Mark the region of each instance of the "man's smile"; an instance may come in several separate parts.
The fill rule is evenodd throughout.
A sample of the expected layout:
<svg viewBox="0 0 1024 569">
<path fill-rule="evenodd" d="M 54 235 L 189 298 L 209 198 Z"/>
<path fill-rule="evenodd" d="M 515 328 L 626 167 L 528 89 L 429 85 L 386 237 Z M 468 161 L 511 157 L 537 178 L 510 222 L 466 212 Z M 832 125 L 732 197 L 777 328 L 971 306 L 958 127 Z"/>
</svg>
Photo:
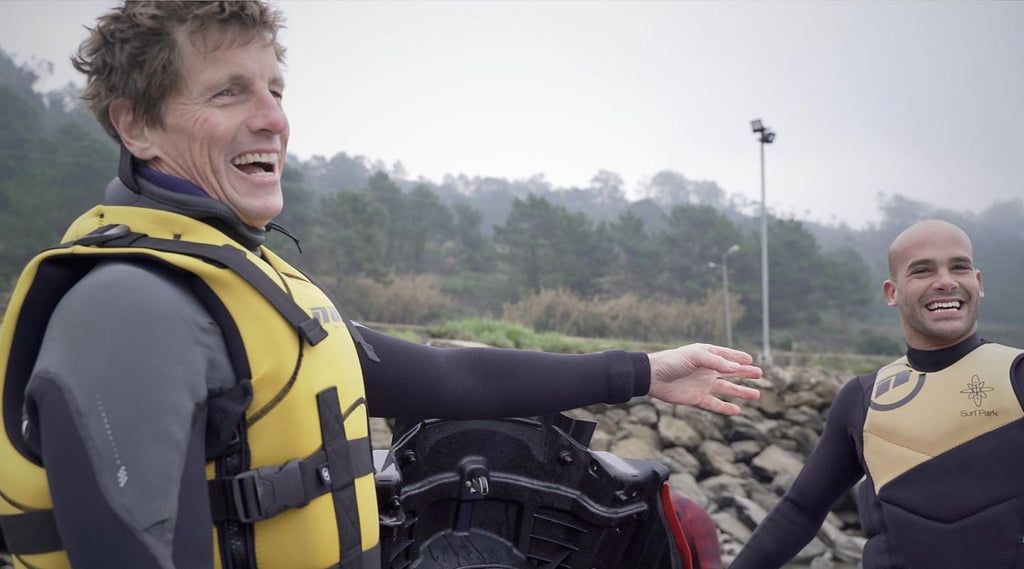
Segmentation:
<svg viewBox="0 0 1024 569">
<path fill-rule="evenodd" d="M 277 152 L 252 152 L 239 155 L 231 160 L 231 164 L 237 169 L 248 175 L 265 176 L 274 176 L 276 173 L 279 155 Z"/>
<path fill-rule="evenodd" d="M 962 300 L 947 300 L 945 301 L 934 301 L 929 303 L 924 307 L 931 312 L 952 312 L 959 311 L 962 306 Z"/>
</svg>

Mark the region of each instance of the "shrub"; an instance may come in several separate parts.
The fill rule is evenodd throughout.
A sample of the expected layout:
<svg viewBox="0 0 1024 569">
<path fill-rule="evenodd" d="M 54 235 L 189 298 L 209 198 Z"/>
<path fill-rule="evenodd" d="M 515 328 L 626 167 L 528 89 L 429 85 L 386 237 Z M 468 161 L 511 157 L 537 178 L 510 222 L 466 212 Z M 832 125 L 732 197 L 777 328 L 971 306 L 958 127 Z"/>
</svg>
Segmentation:
<svg viewBox="0 0 1024 569">
<path fill-rule="evenodd" d="M 895 357 L 904 352 L 903 342 L 894 339 L 888 335 L 875 331 L 868 330 L 862 333 L 855 346 L 856 351 L 861 354 L 884 355 L 891 355 Z"/>
<path fill-rule="evenodd" d="M 506 275 L 499 273 L 478 273 L 467 272 L 440 278 L 439 287 L 442 292 L 453 301 L 457 308 L 458 314 L 464 316 L 478 316 L 483 315 L 496 316 L 501 314 L 505 301 L 514 295 L 513 287 Z"/>
<path fill-rule="evenodd" d="M 531 347 L 535 344 L 533 331 L 521 325 L 498 320 L 478 318 L 472 318 L 463 320 L 446 322 L 442 326 L 430 328 L 429 332 L 433 337 L 453 339 L 478 341 L 492 346 L 506 348 L 526 348 Z"/>
<path fill-rule="evenodd" d="M 440 320 L 454 312 L 454 304 L 438 288 L 434 277 L 426 274 L 396 277 L 387 283 L 381 283 L 364 277 L 339 285 L 339 301 L 352 312 L 352 316 L 359 319 L 376 322 L 410 324 L 424 324 Z"/>
<path fill-rule="evenodd" d="M 557 289 L 544 289 L 537 293 L 506 307 L 502 319 L 508 321 L 521 323 L 538 330 L 556 331 L 565 334 L 571 334 L 595 336 L 599 334 L 579 334 L 580 325 L 577 321 L 584 317 L 588 308 L 587 303 L 565 288 Z"/>
<path fill-rule="evenodd" d="M 794 341 L 792 337 L 784 334 L 772 339 L 771 344 L 779 350 L 784 351 L 794 351 Z"/>
<path fill-rule="evenodd" d="M 709 293 L 704 303 L 689 303 L 679 300 L 654 300 L 642 299 L 631 293 L 610 300 L 583 300 L 566 289 L 545 290 L 506 307 L 503 316 L 504 320 L 520 323 L 539 330 L 554 331 L 577 336 L 630 338 L 634 340 L 678 343 L 686 339 L 705 341 L 715 341 L 724 336 L 724 307 L 721 293 Z M 742 308 L 735 302 L 731 318 L 735 321 L 742 317 Z"/>
</svg>

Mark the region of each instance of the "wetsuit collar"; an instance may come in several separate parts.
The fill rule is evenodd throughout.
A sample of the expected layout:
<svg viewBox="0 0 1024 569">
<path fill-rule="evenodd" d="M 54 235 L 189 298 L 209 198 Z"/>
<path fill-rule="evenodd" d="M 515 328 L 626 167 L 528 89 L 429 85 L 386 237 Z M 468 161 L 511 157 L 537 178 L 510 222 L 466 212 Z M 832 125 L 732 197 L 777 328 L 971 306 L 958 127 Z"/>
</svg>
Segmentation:
<svg viewBox="0 0 1024 569">
<path fill-rule="evenodd" d="M 139 166 L 136 172 L 138 176 L 165 189 L 182 194 L 204 197 L 210 196 L 200 187 L 186 180 L 160 172 L 144 166 Z"/>
<path fill-rule="evenodd" d="M 118 177 L 124 185 L 126 187 L 133 192 L 139 194 L 140 190 L 135 178 L 135 173 L 137 164 L 137 160 L 123 144 L 120 147 L 120 151 L 118 173 Z"/>
<path fill-rule="evenodd" d="M 136 178 L 141 178 L 163 189 L 182 194 L 207 198 L 211 197 L 205 190 L 190 181 L 157 171 L 146 166 L 129 152 L 125 146 L 121 144 L 120 153 L 118 176 L 124 185 L 132 191 L 139 194 L 143 193 L 142 188 Z"/>
<path fill-rule="evenodd" d="M 105 203 L 109 205 L 119 205 L 145 207 L 178 213 L 206 223 L 221 231 L 249 250 L 256 252 L 265 241 L 265 229 L 252 227 L 244 223 L 226 204 L 207 195 L 202 189 L 187 181 L 148 169 L 122 145 L 117 179 L 107 187 Z"/>
<path fill-rule="evenodd" d="M 908 361 L 914 369 L 925 372 L 935 372 L 946 368 L 953 364 L 984 343 L 976 332 L 959 343 L 947 348 L 936 350 L 920 350 L 908 347 L 907 354 Z"/>
</svg>

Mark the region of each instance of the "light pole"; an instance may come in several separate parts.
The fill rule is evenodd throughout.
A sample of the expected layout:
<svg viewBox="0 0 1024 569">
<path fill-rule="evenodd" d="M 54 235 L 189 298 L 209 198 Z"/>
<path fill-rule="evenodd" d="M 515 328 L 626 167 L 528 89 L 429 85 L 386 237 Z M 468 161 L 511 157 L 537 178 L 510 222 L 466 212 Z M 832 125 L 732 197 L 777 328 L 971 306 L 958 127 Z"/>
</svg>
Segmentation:
<svg viewBox="0 0 1024 569">
<path fill-rule="evenodd" d="M 733 347 L 730 311 L 730 306 L 728 280 L 727 257 L 732 253 L 736 252 L 740 248 L 738 244 L 734 244 L 725 251 L 722 256 L 722 267 L 723 289 L 725 319 L 726 341 L 726 347 Z"/>
<path fill-rule="evenodd" d="M 772 361 L 769 338 L 769 290 L 767 238 L 767 220 L 765 194 L 765 169 L 764 150 L 765 144 L 770 144 L 774 141 L 775 133 L 769 128 L 764 126 L 759 118 L 751 121 L 752 131 L 759 136 L 761 168 L 761 249 L 762 265 L 762 298 L 763 320 L 763 349 L 762 356 L 764 364 L 770 365 Z"/>
</svg>

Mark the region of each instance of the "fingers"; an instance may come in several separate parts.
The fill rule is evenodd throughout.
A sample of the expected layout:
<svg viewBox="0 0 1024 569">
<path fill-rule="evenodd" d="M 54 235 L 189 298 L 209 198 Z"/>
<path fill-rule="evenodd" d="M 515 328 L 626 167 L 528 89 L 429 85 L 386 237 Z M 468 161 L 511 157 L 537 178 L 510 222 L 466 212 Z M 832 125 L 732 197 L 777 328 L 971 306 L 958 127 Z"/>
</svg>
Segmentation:
<svg viewBox="0 0 1024 569">
<path fill-rule="evenodd" d="M 704 400 L 700 402 L 697 406 L 711 412 L 723 415 L 732 416 L 740 414 L 741 410 L 739 406 L 733 403 L 727 402 L 714 397 L 709 396 Z"/>
<path fill-rule="evenodd" d="M 753 363 L 753 357 L 749 354 L 740 350 L 715 345 L 707 344 L 706 347 L 708 351 L 725 359 L 736 362 L 740 364 L 748 365 Z"/>
<path fill-rule="evenodd" d="M 748 386 L 739 385 L 723 379 L 717 379 L 714 386 L 713 392 L 718 395 L 746 400 L 754 401 L 759 399 L 761 394 L 759 390 Z"/>
<path fill-rule="evenodd" d="M 720 373 L 752 379 L 756 379 L 762 377 L 762 371 L 759 367 L 750 365 L 753 361 L 750 355 L 742 351 L 711 345 L 699 345 L 699 350 L 694 353 L 693 362 L 696 366 L 714 370 Z"/>
<path fill-rule="evenodd" d="M 740 377 L 754 380 L 758 380 L 762 377 L 763 373 L 762 369 L 756 366 L 747 365 L 739 366 L 732 371 L 727 372 L 730 377 Z"/>
<path fill-rule="evenodd" d="M 749 387 L 737 385 L 720 379 L 716 381 L 714 392 L 719 395 L 737 398 L 747 400 L 757 400 L 760 396 L 760 391 Z M 739 405 L 709 395 L 695 406 L 719 414 L 729 416 L 739 415 L 742 411 Z"/>
</svg>

